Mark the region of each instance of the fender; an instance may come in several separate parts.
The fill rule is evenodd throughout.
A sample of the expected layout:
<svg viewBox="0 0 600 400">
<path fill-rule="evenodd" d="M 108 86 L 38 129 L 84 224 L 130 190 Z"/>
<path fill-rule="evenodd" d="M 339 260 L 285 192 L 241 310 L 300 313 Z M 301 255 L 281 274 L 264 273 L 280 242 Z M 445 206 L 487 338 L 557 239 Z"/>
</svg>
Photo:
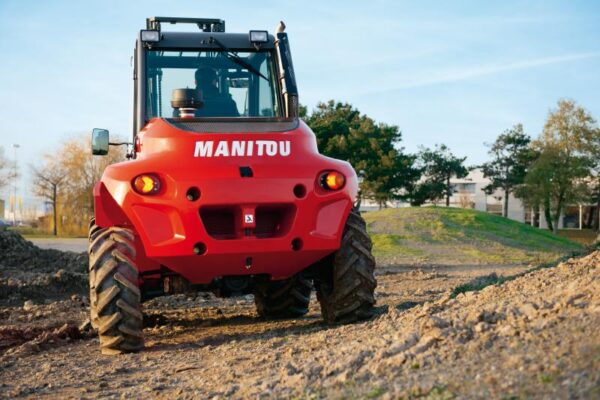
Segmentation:
<svg viewBox="0 0 600 400">
<path fill-rule="evenodd" d="M 107 189 L 103 182 L 98 182 L 93 188 L 94 201 L 95 221 L 97 225 L 103 228 L 114 226 L 131 226 L 131 223 L 122 209 L 117 203 Z"/>
</svg>

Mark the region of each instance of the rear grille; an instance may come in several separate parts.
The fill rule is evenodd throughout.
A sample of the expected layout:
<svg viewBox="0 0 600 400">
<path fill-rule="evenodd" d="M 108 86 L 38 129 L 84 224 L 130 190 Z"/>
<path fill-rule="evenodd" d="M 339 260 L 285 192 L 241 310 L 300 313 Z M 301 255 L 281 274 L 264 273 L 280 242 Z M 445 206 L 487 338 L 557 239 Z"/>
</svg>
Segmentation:
<svg viewBox="0 0 600 400">
<path fill-rule="evenodd" d="M 232 208 L 222 208 L 208 207 L 200 209 L 200 216 L 203 224 L 208 234 L 215 239 L 232 239 L 237 237 L 236 230 L 236 210 Z"/>
<path fill-rule="evenodd" d="M 249 236 L 257 238 L 266 238 L 281 237 L 288 233 L 291 227 L 295 213 L 295 206 L 287 204 L 280 204 L 276 205 L 262 205 L 255 208 L 255 228 L 244 230 L 242 222 L 242 211 L 241 207 L 235 206 L 207 206 L 200 209 L 199 214 L 206 232 L 214 239 L 223 240 L 241 238 L 244 236 Z"/>
<path fill-rule="evenodd" d="M 254 230 L 254 235 L 259 238 L 279 237 L 285 235 L 290 229 L 294 212 L 293 211 L 293 206 L 285 205 L 280 206 L 261 206 L 257 207 L 255 213 L 256 223 L 256 227 Z"/>
</svg>

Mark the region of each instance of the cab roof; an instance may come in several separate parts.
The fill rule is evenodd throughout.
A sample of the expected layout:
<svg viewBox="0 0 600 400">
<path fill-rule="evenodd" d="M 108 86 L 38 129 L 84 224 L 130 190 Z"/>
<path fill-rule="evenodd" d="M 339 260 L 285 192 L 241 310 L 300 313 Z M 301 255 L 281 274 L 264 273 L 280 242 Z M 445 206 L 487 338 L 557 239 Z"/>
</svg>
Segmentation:
<svg viewBox="0 0 600 400">
<path fill-rule="evenodd" d="M 149 47 L 153 49 L 212 49 L 216 51 L 222 51 L 219 45 L 211 41 L 211 37 L 216 39 L 225 46 L 232 50 L 256 50 L 255 44 L 250 41 L 249 33 L 200 32 L 182 32 L 160 31 L 160 40 L 157 42 L 143 42 Z M 260 44 L 260 49 L 274 49 L 274 44 L 275 40 L 273 35 L 269 34 L 268 41 Z M 140 31 L 139 41 L 142 41 Z"/>
</svg>

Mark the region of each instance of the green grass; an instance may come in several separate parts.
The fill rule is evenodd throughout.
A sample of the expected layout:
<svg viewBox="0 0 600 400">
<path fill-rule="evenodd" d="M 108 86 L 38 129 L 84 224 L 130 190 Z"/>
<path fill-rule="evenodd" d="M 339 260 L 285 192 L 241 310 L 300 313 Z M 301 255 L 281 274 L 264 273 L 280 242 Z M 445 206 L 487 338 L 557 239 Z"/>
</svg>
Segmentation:
<svg viewBox="0 0 600 400">
<path fill-rule="evenodd" d="M 407 247 L 402 245 L 403 238 L 399 235 L 389 234 L 371 234 L 371 238 L 373 242 L 374 247 L 374 251 L 380 254 L 386 254 L 393 255 L 398 254 L 416 256 L 420 256 L 424 254 L 423 251 L 416 248 Z"/>
<path fill-rule="evenodd" d="M 374 243 L 374 254 L 381 261 L 392 260 L 397 263 L 425 262 L 447 264 L 481 263 L 494 264 L 537 263 L 551 261 L 563 255 L 581 251 L 584 245 L 561 236 L 554 235 L 550 232 L 495 215 L 468 209 L 437 207 L 387 209 L 363 214 Z"/>
<path fill-rule="evenodd" d="M 481 290 L 486 287 L 492 285 L 499 285 L 510 279 L 497 275 L 496 273 L 492 273 L 492 274 L 484 276 L 479 277 L 474 280 L 458 286 L 454 289 L 452 293 L 452 297 L 455 297 L 459 294 L 468 292 L 473 291 L 477 291 Z"/>
<path fill-rule="evenodd" d="M 540 383 L 547 384 L 551 383 L 556 379 L 556 375 L 554 374 L 542 372 L 538 374 L 538 380 Z"/>
<path fill-rule="evenodd" d="M 380 387 L 376 387 L 369 391 L 365 396 L 366 399 L 374 399 L 379 397 L 382 396 L 385 391 L 384 389 Z"/>
<path fill-rule="evenodd" d="M 432 400 L 451 400 L 457 397 L 448 389 L 446 385 L 435 385 L 428 391 L 424 392 L 419 389 L 413 390 L 411 398 L 421 399 Z"/>
</svg>

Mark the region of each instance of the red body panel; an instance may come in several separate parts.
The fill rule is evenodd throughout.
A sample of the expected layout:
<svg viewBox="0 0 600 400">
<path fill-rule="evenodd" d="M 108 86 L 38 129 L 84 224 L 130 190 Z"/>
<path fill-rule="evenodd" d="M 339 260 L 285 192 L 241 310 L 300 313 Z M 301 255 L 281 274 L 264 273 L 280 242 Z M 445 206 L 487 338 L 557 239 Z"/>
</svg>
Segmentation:
<svg viewBox="0 0 600 400">
<path fill-rule="evenodd" d="M 295 130 L 283 132 L 239 133 L 200 133 L 179 129 L 163 119 L 153 119 L 139 134 L 139 151 L 135 160 L 109 166 L 94 191 L 97 224 L 103 227 L 116 225 L 132 227 L 139 238 L 137 264 L 141 271 L 155 270 L 162 265 L 181 275 L 193 283 L 208 283 L 218 276 L 268 274 L 274 279 L 283 279 L 300 271 L 339 248 L 343 226 L 357 194 L 357 175 L 348 163 L 323 156 L 318 153 L 314 134 L 302 121 Z M 131 181 L 140 173 L 153 173 L 159 176 L 163 186 L 157 195 L 140 195 L 132 189 Z M 346 175 L 346 185 L 339 191 L 326 191 L 319 186 L 318 179 L 321 173 L 328 170 L 336 170 Z M 193 202 L 185 197 L 191 186 L 200 189 L 200 198 Z M 240 177 L 240 167 L 251 167 L 253 177 Z M 199 242 L 206 247 L 203 255 L 195 255 L 193 246 Z M 232 156 L 234 141 L 238 141 L 238 152 Z M 213 141 L 212 152 L 206 151 L 207 143 Z M 246 152 L 240 152 L 241 141 L 245 143 Z M 260 141 L 276 141 L 270 147 Z M 252 155 L 247 154 L 249 146 L 254 146 Z"/>
</svg>

